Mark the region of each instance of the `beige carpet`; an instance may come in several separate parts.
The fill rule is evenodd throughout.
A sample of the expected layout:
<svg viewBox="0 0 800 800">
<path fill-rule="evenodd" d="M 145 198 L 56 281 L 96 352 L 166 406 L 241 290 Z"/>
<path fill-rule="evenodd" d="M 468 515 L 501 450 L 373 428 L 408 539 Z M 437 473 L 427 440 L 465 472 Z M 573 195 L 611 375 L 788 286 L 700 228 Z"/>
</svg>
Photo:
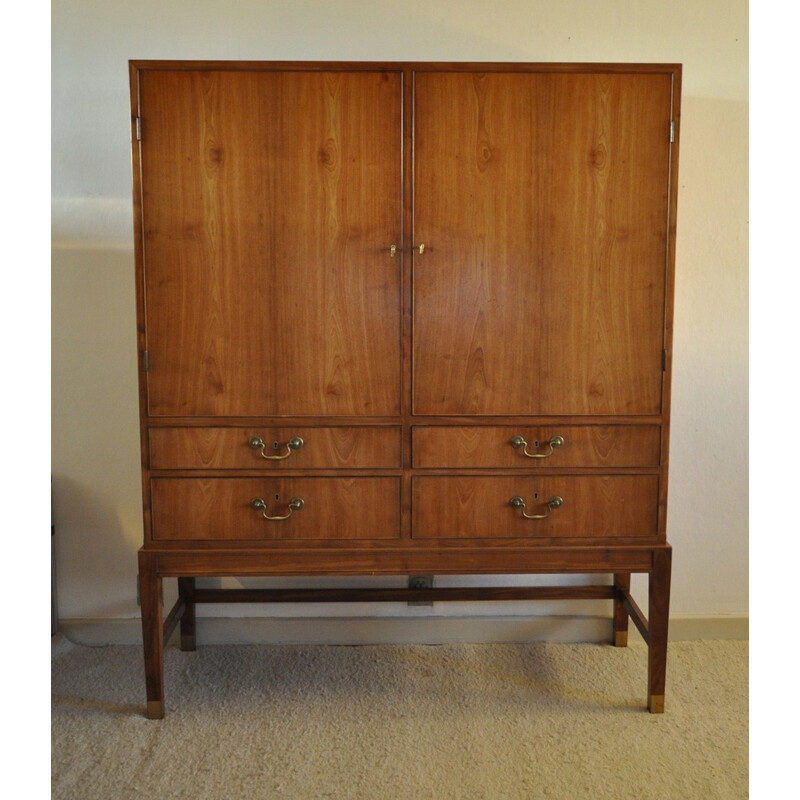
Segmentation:
<svg viewBox="0 0 800 800">
<path fill-rule="evenodd" d="M 294 800 L 496 800 L 523 798 L 613 798 L 617 800 L 729 800 L 748 796 L 748 644 L 740 641 L 674 642 L 670 648 L 666 714 L 653 716 L 645 711 L 646 647 L 639 641 L 624 649 L 594 644 L 394 646 L 202 646 L 194 653 L 166 650 L 166 719 L 152 722 L 143 717 L 144 685 L 141 649 L 129 646 L 81 647 L 55 636 L 52 651 L 52 783 L 54 800 L 91 800 L 191 798 L 221 800 L 283 798 Z"/>
</svg>

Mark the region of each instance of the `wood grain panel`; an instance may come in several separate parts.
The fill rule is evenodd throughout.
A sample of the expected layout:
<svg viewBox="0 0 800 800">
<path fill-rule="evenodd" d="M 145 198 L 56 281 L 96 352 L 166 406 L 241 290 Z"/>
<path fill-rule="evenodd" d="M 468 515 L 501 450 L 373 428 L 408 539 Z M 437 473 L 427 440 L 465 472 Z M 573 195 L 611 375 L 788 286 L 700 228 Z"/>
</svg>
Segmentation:
<svg viewBox="0 0 800 800">
<path fill-rule="evenodd" d="M 572 537 L 655 537 L 657 531 L 658 476 L 558 476 L 522 477 L 415 477 L 412 482 L 413 539 L 512 537 L 529 538 Z M 547 500 L 559 495 L 565 502 L 545 519 L 535 520 L 524 519 L 518 509 L 513 509 L 509 502 L 516 494 L 524 498 L 528 514 L 545 514 Z"/>
<path fill-rule="evenodd" d="M 308 428 L 303 426 L 281 428 L 267 427 L 237 428 L 219 427 L 151 428 L 149 432 L 151 467 L 155 469 L 262 469 L 266 470 L 346 468 L 396 468 L 401 466 L 401 436 L 399 428 L 353 427 Z M 286 443 L 296 435 L 303 439 L 303 447 L 292 451 L 284 460 L 264 459 L 259 449 L 253 449 L 248 442 L 255 436 L 265 441 L 267 455 L 281 455 L 287 452 Z"/>
<path fill-rule="evenodd" d="M 149 414 L 156 416 L 397 415 L 400 409 L 400 259 L 389 259 L 389 246 L 400 238 L 401 78 L 397 72 L 152 71 L 140 73 L 143 222 Z"/>
<path fill-rule="evenodd" d="M 656 425 L 528 426 L 520 425 L 515 427 L 481 426 L 416 426 L 413 430 L 413 452 L 414 466 L 452 468 L 475 467 L 519 468 L 597 467 L 654 467 L 659 465 L 660 445 L 660 427 Z M 553 436 L 562 436 L 565 444 L 552 450 L 552 454 L 543 458 L 527 458 L 522 451 L 511 446 L 510 440 L 519 434 L 527 443 L 527 452 L 534 454 L 548 454 L 552 449 L 547 445 Z"/>
<path fill-rule="evenodd" d="M 158 478 L 152 480 L 153 538 L 157 540 L 250 540 L 265 539 L 298 540 L 387 539 L 399 537 L 400 478 L 265 478 Z M 286 515 L 289 502 L 296 497 L 302 498 L 306 506 L 283 521 L 267 520 L 250 506 L 252 498 L 262 498 L 267 503 L 269 516 Z"/>
<path fill-rule="evenodd" d="M 414 259 L 414 412 L 418 414 L 649 414 L 661 411 L 662 351 L 664 346 L 671 83 L 669 75 L 569 74 L 421 73 L 415 76 L 414 238 L 427 249 Z"/>
</svg>

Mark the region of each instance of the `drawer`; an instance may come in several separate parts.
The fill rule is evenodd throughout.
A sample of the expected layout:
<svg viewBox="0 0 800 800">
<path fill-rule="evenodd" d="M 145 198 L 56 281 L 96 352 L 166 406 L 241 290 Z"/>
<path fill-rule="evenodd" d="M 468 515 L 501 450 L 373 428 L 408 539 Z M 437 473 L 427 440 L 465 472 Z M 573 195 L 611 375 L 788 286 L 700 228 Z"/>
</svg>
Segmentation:
<svg viewBox="0 0 800 800">
<path fill-rule="evenodd" d="M 658 466 L 660 459 L 660 427 L 656 425 L 554 425 L 533 427 L 435 426 L 418 426 L 413 429 L 413 460 L 416 467 L 476 468 L 597 467 L 637 467 Z"/>
<path fill-rule="evenodd" d="M 401 466 L 401 434 L 399 428 L 353 427 L 308 428 L 300 426 L 273 428 L 192 427 L 156 427 L 149 430 L 151 467 L 155 469 L 265 469 L 396 468 Z"/>
<path fill-rule="evenodd" d="M 319 540 L 390 539 L 400 536 L 400 478 L 282 478 L 156 478 L 151 481 L 153 538 L 157 540 L 280 540 L 315 539 Z M 259 498 L 264 505 L 254 503 Z M 292 506 L 295 499 L 302 501 Z"/>
<path fill-rule="evenodd" d="M 414 539 L 577 537 L 651 537 L 657 535 L 658 511 L 658 477 L 653 475 L 615 476 L 548 476 L 538 477 L 417 477 L 413 479 L 412 498 L 412 535 Z M 522 498 L 525 507 L 512 506 L 512 498 Z M 560 498 L 561 503 L 547 504 L 554 498 Z M 526 519 L 522 513 L 542 518 Z"/>
</svg>

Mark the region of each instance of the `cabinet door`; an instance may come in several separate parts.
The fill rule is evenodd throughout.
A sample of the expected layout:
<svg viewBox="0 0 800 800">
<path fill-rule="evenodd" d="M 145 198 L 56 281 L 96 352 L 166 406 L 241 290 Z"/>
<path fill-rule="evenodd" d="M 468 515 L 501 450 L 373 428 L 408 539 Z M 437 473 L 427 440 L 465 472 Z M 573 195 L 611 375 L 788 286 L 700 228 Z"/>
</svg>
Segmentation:
<svg viewBox="0 0 800 800">
<path fill-rule="evenodd" d="M 401 351 L 399 259 L 389 258 L 389 246 L 401 239 L 401 77 L 391 72 L 234 71 L 212 70 L 145 70 L 140 73 L 142 224 L 147 347 L 149 356 L 148 389 L 149 414 L 156 416 L 231 415 L 394 415 L 399 412 Z"/>
<path fill-rule="evenodd" d="M 418 414 L 653 414 L 661 411 L 662 357 L 664 343 L 672 86 L 669 74 L 479 73 L 416 73 L 415 100 L 414 241 L 426 248 L 414 254 L 414 411 Z"/>
</svg>

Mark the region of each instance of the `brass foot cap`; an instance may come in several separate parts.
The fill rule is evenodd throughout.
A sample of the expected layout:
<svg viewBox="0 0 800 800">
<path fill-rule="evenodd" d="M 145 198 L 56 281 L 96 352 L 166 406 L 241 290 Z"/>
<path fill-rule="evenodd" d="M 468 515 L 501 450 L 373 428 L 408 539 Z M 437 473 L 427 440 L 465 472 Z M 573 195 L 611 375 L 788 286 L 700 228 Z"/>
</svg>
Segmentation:
<svg viewBox="0 0 800 800">
<path fill-rule="evenodd" d="M 163 701 L 147 701 L 147 719 L 162 719 L 164 716 L 164 710 Z"/>
<path fill-rule="evenodd" d="M 649 699 L 648 708 L 651 713 L 664 713 L 665 703 L 665 695 L 651 695 Z"/>
<path fill-rule="evenodd" d="M 615 631 L 614 640 L 614 645 L 617 647 L 626 647 L 628 643 L 628 631 L 627 630 L 623 631 Z"/>
<path fill-rule="evenodd" d="M 182 635 L 180 641 L 180 649 L 183 651 L 196 651 L 196 642 L 194 636 L 186 635 Z"/>
</svg>

